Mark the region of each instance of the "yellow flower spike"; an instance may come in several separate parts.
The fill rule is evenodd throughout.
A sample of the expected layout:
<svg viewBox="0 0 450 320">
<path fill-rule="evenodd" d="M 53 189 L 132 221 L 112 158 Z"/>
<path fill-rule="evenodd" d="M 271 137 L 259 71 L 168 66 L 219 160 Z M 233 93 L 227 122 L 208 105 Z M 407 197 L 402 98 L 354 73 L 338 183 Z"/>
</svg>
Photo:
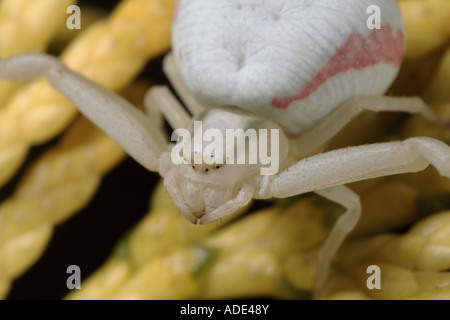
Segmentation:
<svg viewBox="0 0 450 320">
<path fill-rule="evenodd" d="M 5 182 L 9 180 L 14 173 L 19 169 L 22 163 L 22 160 L 26 157 L 28 150 L 24 145 L 12 145 L 12 146 L 2 149 L 0 153 L 0 186 Z"/>
<path fill-rule="evenodd" d="M 269 249 L 278 255 L 281 256 L 319 244 L 324 240 L 326 234 L 327 228 L 324 224 L 324 214 L 328 208 L 319 205 L 315 202 L 317 198 L 302 199 L 284 207 L 275 206 L 269 209 L 261 210 L 234 223 L 226 228 L 220 230 L 201 242 L 205 246 L 230 250 L 240 249 L 247 245 L 251 247 L 261 247 Z"/>
<path fill-rule="evenodd" d="M 357 225 L 350 235 L 355 236 L 365 235 L 406 226 L 419 218 L 421 213 L 420 209 L 417 205 L 417 200 L 420 193 L 411 186 L 396 179 L 379 180 L 379 183 L 365 191 L 360 193 L 361 203 L 362 203 L 363 213 Z"/>
<path fill-rule="evenodd" d="M 386 246 L 398 236 L 386 233 L 380 233 L 374 236 L 359 238 L 348 242 L 339 253 L 339 257 L 342 265 L 354 265 L 366 260 L 370 260 L 372 256 L 382 251 L 385 246 Z"/>
<path fill-rule="evenodd" d="M 82 284 L 82 290 L 70 294 L 65 298 L 72 299 L 106 299 L 123 287 L 127 286 L 132 277 L 146 269 L 155 260 L 160 259 L 174 250 L 194 243 L 206 235 L 221 227 L 229 221 L 235 218 L 239 213 L 226 217 L 222 222 L 205 225 L 194 225 L 183 217 L 171 200 L 161 181 L 153 193 L 149 212 L 130 234 L 121 240 L 114 253 L 104 265 Z M 121 275 L 117 281 L 105 284 L 103 278 L 112 276 L 116 273 Z M 121 273 L 126 269 L 126 276 Z"/>
<path fill-rule="evenodd" d="M 221 299 L 241 297 L 252 297 L 261 296 L 274 297 L 277 293 L 277 288 L 282 278 L 283 272 L 281 264 L 275 255 L 268 250 L 260 249 L 237 250 L 229 250 L 216 258 L 214 263 L 203 280 L 203 285 L 198 298 L 203 299 Z M 281 298 L 283 298 L 279 292 Z"/>
<path fill-rule="evenodd" d="M 434 272 L 420 271 L 415 273 L 417 281 L 421 288 L 421 291 L 412 297 L 410 299 L 421 299 L 438 300 L 450 300 L 450 272 Z"/>
<path fill-rule="evenodd" d="M 157 259 L 153 260 L 138 270 L 130 280 L 116 293 L 109 298 L 113 299 L 191 299 L 198 294 L 200 283 L 195 276 L 195 272 L 208 258 L 208 252 L 203 248 L 192 247 L 184 250 L 178 250 L 164 255 Z"/>
<path fill-rule="evenodd" d="M 0 57 L 6 57 L 30 51 L 42 51 L 48 44 L 67 15 L 66 8 L 70 5 L 77 2 L 73 0 L 64 0 L 60 1 L 48 0 L 39 1 L 19 0 L 4 0 L 0 2 Z M 9 180 L 14 173 L 20 166 L 27 153 L 28 149 L 25 145 L 17 144 L 6 148 L 2 148 L 0 155 L 0 185 Z M 16 83 L 4 81 L 0 81 L 0 110 L 4 108 L 7 100 L 20 85 Z M 17 124 L 9 117 L 2 116 L 0 122 L 0 136 L 5 137 L 13 137 L 16 131 L 14 128 Z M 53 19 L 47 19 L 50 15 Z"/>
<path fill-rule="evenodd" d="M 161 209 L 156 210 L 152 210 L 150 214 L 136 227 L 128 239 L 129 245 L 130 255 L 129 259 L 134 267 L 138 268 L 149 261 L 177 247 L 187 245 L 191 243 L 220 226 L 220 224 L 213 224 L 204 226 L 194 225 L 188 221 L 177 211 L 172 211 Z"/>
<path fill-rule="evenodd" d="M 99 178 L 83 174 L 80 178 L 67 184 L 62 183 L 57 187 L 50 188 L 42 193 L 37 194 L 24 197 L 17 196 L 4 203 L 0 207 L 0 214 L 5 224 L 0 227 L 0 247 L 11 238 L 32 230 L 38 227 L 43 223 L 50 223 L 54 225 L 63 221 L 82 207 L 90 200 L 99 183 Z"/>
<path fill-rule="evenodd" d="M 275 207 L 267 210 L 263 210 L 249 216 L 244 219 L 240 220 L 226 228 L 219 230 L 218 232 L 203 240 L 202 244 L 208 247 L 220 248 L 232 250 L 235 248 L 251 243 L 269 232 L 278 217 L 280 212 Z"/>
<path fill-rule="evenodd" d="M 132 80 L 150 58 L 158 56 L 170 48 L 170 35 L 171 15 L 175 0 L 127 0 L 120 3 L 107 20 L 96 23 L 91 26 L 72 42 L 63 53 L 61 59 L 72 69 L 84 75 L 111 90 L 116 90 L 123 87 Z"/>
<path fill-rule="evenodd" d="M 336 272 L 332 272 L 327 280 L 326 285 L 322 292 L 321 296 L 319 298 L 323 299 L 332 300 L 371 300 L 370 296 L 366 295 L 360 287 L 352 277 L 348 275 L 341 272 L 337 273 Z"/>
<path fill-rule="evenodd" d="M 440 300 L 448 300 L 450 297 L 450 289 L 448 286 L 450 278 L 450 273 L 446 272 L 433 272 L 415 271 L 391 265 L 380 264 L 380 268 L 382 273 L 381 286 L 381 290 L 368 290 L 367 287 L 363 290 L 374 299 L 417 299 Z M 360 280 L 364 282 L 364 277 Z M 361 269 L 365 269 L 363 265 Z"/>
<path fill-rule="evenodd" d="M 374 254 L 373 259 L 380 261 L 384 261 L 406 268 L 411 269 L 415 268 L 420 254 L 422 254 L 422 248 L 426 240 L 423 236 L 411 234 L 407 234 L 397 238 L 393 238 L 385 247 L 383 247 L 382 251 Z"/>
<path fill-rule="evenodd" d="M 133 269 L 128 261 L 115 257 L 111 259 L 104 265 L 96 271 L 95 276 L 92 276 L 83 282 L 80 290 L 73 290 L 63 299 L 74 300 L 102 300 L 107 299 L 119 289 L 126 284 L 133 274 Z"/>
<path fill-rule="evenodd" d="M 314 278 L 315 252 L 311 253 L 311 248 L 318 248 L 326 236 L 327 228 L 325 221 L 325 214 L 333 207 L 323 204 L 314 197 L 305 197 L 291 204 L 259 211 L 209 236 L 200 243 L 205 246 L 220 250 L 207 272 L 206 278 L 201 294 L 201 298 L 222 298 L 233 297 L 266 296 L 282 298 L 310 298 L 309 291 Z M 300 277 L 294 272 L 304 271 Z"/>
<path fill-rule="evenodd" d="M 417 224 L 411 228 L 410 233 L 414 234 L 418 234 L 426 237 L 430 236 L 442 227 L 446 225 L 450 224 L 450 212 L 442 212 L 442 213 L 431 216 Z"/>
<path fill-rule="evenodd" d="M 423 291 L 431 291 L 442 288 L 443 289 L 447 287 L 446 294 L 448 299 L 450 298 L 448 295 L 450 292 L 450 272 L 438 272 L 440 273 L 429 271 L 418 271 L 415 275 L 418 282 Z"/>
<path fill-rule="evenodd" d="M 26 173 L 14 195 L 0 206 L 0 220 L 5 221 L 0 227 L 0 239 L 4 239 L 32 228 L 42 219 L 35 211 L 42 212 L 47 220 L 54 223 L 64 218 L 66 212 L 70 212 L 79 208 L 79 204 L 88 200 L 99 183 L 99 177 L 94 174 L 86 164 L 93 160 L 85 150 L 95 146 L 100 147 L 104 146 L 101 140 L 85 141 L 87 145 L 73 146 L 68 150 L 64 148 L 51 151 L 46 154 L 37 162 L 33 168 Z M 114 144 L 115 148 L 110 151 L 106 161 L 111 161 L 114 157 L 116 162 L 122 158 L 123 154 L 118 146 Z M 106 144 L 110 144 L 109 138 L 103 137 Z M 77 132 L 77 125 L 73 128 Z M 97 157 L 94 161 L 99 161 Z M 83 134 L 79 132 L 80 137 Z"/>
<path fill-rule="evenodd" d="M 349 146 L 350 145 L 359 145 L 368 143 L 377 140 L 384 136 L 385 132 L 385 125 L 380 118 L 379 114 L 371 112 L 364 112 L 346 126 L 326 143 L 326 150 L 332 150 Z M 354 133 L 358 131 L 358 135 Z"/>
<path fill-rule="evenodd" d="M 420 235 L 427 238 L 421 249 L 419 258 L 416 263 L 416 267 L 422 270 L 446 270 L 450 269 L 450 211 L 442 213 L 425 220 L 422 225 L 420 222 L 416 227 L 411 230 L 409 234 Z"/>
<path fill-rule="evenodd" d="M 100 8 L 94 4 L 88 3 L 80 3 L 79 6 L 82 13 L 82 18 L 81 29 L 68 29 L 66 26 L 66 20 L 58 30 L 50 44 L 49 51 L 54 52 L 62 52 L 64 49 L 74 39 L 86 28 L 98 21 L 102 19 L 106 19 L 108 14 L 104 9 Z M 65 16 L 69 17 L 70 13 Z"/>
<path fill-rule="evenodd" d="M 342 211 L 339 206 L 314 195 L 309 197 L 301 197 L 292 204 L 285 207 L 281 206 L 276 214 L 275 220 L 271 225 L 268 231 L 254 244 L 269 249 L 280 257 L 285 257 L 293 253 L 317 247 L 324 241 L 328 232 L 330 231 L 335 219 Z"/>
<path fill-rule="evenodd" d="M 124 86 L 131 81 L 145 64 L 147 60 L 167 50 L 170 44 L 170 32 L 171 16 L 174 0 L 128 0 L 121 3 L 108 20 L 94 24 L 82 32 L 63 53 L 62 59 L 71 68 L 99 83 L 106 88 L 116 90 Z M 12 161 L 14 165 L 5 164 L 5 167 L 0 167 L 0 185 L 4 183 L 15 173 L 2 168 L 16 169 L 23 160 L 30 145 L 47 141 L 66 127 L 72 120 L 76 114 L 76 110 L 67 100 L 54 90 L 50 86 L 44 79 L 33 83 L 18 91 L 0 113 L 0 123 L 10 123 L 8 134 L 0 136 L 0 159 Z M 10 147 L 20 145 L 20 151 L 11 156 Z M 8 152 L 6 156 L 1 153 Z"/>
<path fill-rule="evenodd" d="M 368 279 L 367 267 L 371 264 L 367 263 L 355 265 L 346 268 L 344 272 L 337 274 L 331 274 L 332 278 L 328 283 L 323 295 L 323 299 L 337 299 L 342 296 L 350 295 L 357 298 L 382 300 L 397 299 L 404 299 L 412 296 L 420 292 L 420 287 L 415 278 L 414 274 L 411 270 L 393 265 L 384 263 L 377 264 L 381 271 L 381 279 L 380 283 L 381 289 L 369 289 L 366 283 Z M 343 285 L 342 289 L 338 285 Z"/>
<path fill-rule="evenodd" d="M 450 38 L 450 28 L 448 22 L 450 15 L 450 3 L 446 0 L 398 0 L 404 18 L 406 30 L 406 42 L 405 59 L 392 91 L 395 95 L 422 96 L 428 102 L 450 100 L 445 83 L 448 83 L 448 63 L 440 62 L 443 53 L 448 45 Z M 445 60 L 448 61 L 448 52 Z"/>
<path fill-rule="evenodd" d="M 244 218 L 231 225 L 215 224 L 204 226 L 193 225 L 186 221 L 169 201 L 168 195 L 160 183 L 155 191 L 152 201 L 153 209 L 131 234 L 122 240 L 107 264 L 87 280 L 87 285 L 82 284 L 84 293 L 68 295 L 68 298 L 98 297 L 104 298 L 101 281 L 111 262 L 120 260 L 132 268 L 132 275 L 108 298 L 119 299 L 146 298 L 189 299 L 263 295 L 284 298 L 309 298 L 308 288 L 294 286 L 284 273 L 286 268 L 301 270 L 309 268 L 314 259 L 310 246 L 319 243 L 325 233 L 310 237 L 317 230 L 324 230 L 322 214 L 325 208 L 321 207 L 314 212 L 302 212 L 315 208 L 313 202 L 302 205 L 293 204 L 283 212 L 277 207 L 260 211 Z M 306 250 L 305 258 L 301 261 L 288 258 L 302 250 Z M 311 271 L 302 277 L 304 283 L 311 284 L 314 276 Z M 316 212 L 319 212 L 316 223 L 312 221 Z M 171 286 L 177 286 L 179 291 L 170 290 Z M 296 223 L 292 223 L 292 218 L 298 215 Z M 309 217 L 309 219 L 302 220 L 301 216 Z M 170 204 L 164 209 L 164 203 Z M 165 268 L 164 261 L 169 261 Z M 288 224 L 296 226 L 287 228 Z M 221 230 L 213 231 L 220 226 Z M 106 291 L 111 292 L 107 287 Z"/>
<path fill-rule="evenodd" d="M 450 49 L 449 47 L 440 62 L 438 69 L 433 77 L 429 83 L 425 91 L 424 96 L 427 101 L 432 102 L 450 101 L 450 94 L 448 89 L 448 85 L 450 82 Z"/>
<path fill-rule="evenodd" d="M 1 244 L 0 249 L 0 283 L 5 282 L 16 277 L 23 272 L 38 259 L 43 252 L 47 243 L 52 235 L 52 228 L 50 224 L 44 223 L 30 231 L 11 238 Z"/>
<path fill-rule="evenodd" d="M 43 251 L 49 239 L 49 235 L 43 238 L 39 231 L 44 226 L 51 231 L 54 225 L 66 219 L 82 207 L 86 205 L 99 185 L 102 174 L 123 159 L 124 153 L 120 148 L 91 124 L 84 118 L 80 118 L 71 129 L 65 138 L 61 139 L 61 144 L 51 149 L 40 158 L 24 176 L 13 196 L 3 203 L 0 207 L 0 251 L 5 250 L 15 252 L 14 260 L 8 258 L 14 271 L 0 267 L 0 281 L 10 281 L 33 263 Z M 20 250 L 21 243 L 14 239 L 21 239 L 26 236 L 30 247 L 28 251 Z M 102 158 L 96 157 L 99 151 Z M 100 165 L 101 160 L 105 163 Z"/>
<path fill-rule="evenodd" d="M 10 289 L 10 282 L 6 281 L 0 281 L 0 299 L 4 299 L 8 293 Z"/>
<path fill-rule="evenodd" d="M 325 299 L 376 299 L 381 300 L 396 299 L 409 299 L 448 300 L 450 297 L 450 288 L 448 287 L 450 280 L 450 273 L 446 272 L 435 272 L 415 271 L 389 264 L 381 263 L 379 265 L 381 272 L 381 289 L 367 289 L 366 282 L 369 275 L 366 273 L 367 263 L 347 268 L 346 273 L 333 274 L 327 285 L 324 295 Z"/>
<path fill-rule="evenodd" d="M 401 66 L 399 73 L 390 92 L 391 92 L 398 96 L 419 96 L 423 99 L 423 92 L 428 85 L 430 80 L 434 75 L 439 65 L 442 55 L 441 51 L 424 56 L 418 60 L 405 60 Z"/>
<path fill-rule="evenodd" d="M 312 291 L 313 286 L 316 272 L 317 264 L 317 258 L 318 250 L 313 250 L 299 253 L 295 253 L 287 257 L 283 262 L 283 268 L 284 274 L 287 280 L 291 285 L 299 290 Z"/>
<path fill-rule="evenodd" d="M 412 175 L 405 175 L 399 176 L 396 180 L 403 183 L 408 186 L 415 189 L 419 193 L 417 197 L 417 205 L 416 209 L 419 210 L 419 214 L 427 214 L 432 213 L 429 211 L 436 211 L 445 209 L 446 203 L 445 197 L 450 193 L 450 182 L 439 174 L 435 168 L 427 168 L 426 170 Z"/>
<path fill-rule="evenodd" d="M 118 145 L 92 125 L 89 121 L 84 118 L 80 118 L 68 132 L 66 136 L 61 141 L 59 145 L 45 153 L 31 168 L 24 176 L 16 192 L 16 196 L 27 197 L 46 192 L 59 184 L 69 183 L 72 181 L 81 181 L 85 175 L 92 175 L 92 173 L 103 174 L 114 166 L 124 157 L 124 153 Z M 99 136 L 90 133 L 95 130 Z M 78 138 L 71 141 L 70 136 Z"/>
<path fill-rule="evenodd" d="M 450 238 L 448 237 L 450 230 L 450 212 L 442 212 L 428 217 L 418 222 L 407 234 L 396 236 L 386 236 L 380 235 L 369 240 L 352 243 L 341 255 L 343 261 L 357 261 L 369 259 L 386 262 L 407 268 L 425 270 L 433 270 L 438 271 L 450 268 Z"/>
<path fill-rule="evenodd" d="M 63 0 L 59 1 L 49 0 L 34 1 L 26 0 L 2 0 L 0 3 L 0 56 L 2 58 L 26 52 L 35 51 L 42 51 L 48 44 L 56 33 L 67 16 L 66 9 L 69 6 L 77 2 L 74 0 Z M 7 99 L 19 85 L 11 82 L 0 81 L 0 107 L 1 109 Z M 51 15 L 51 19 L 47 18 Z"/>
<path fill-rule="evenodd" d="M 362 292 L 347 291 L 345 292 L 340 292 L 328 298 L 330 300 L 370 300 L 370 298 Z"/>
<path fill-rule="evenodd" d="M 167 50 L 170 46 L 170 38 L 168 35 L 170 32 L 172 13 L 175 4 L 175 0 L 137 0 L 129 3 L 123 2 L 120 5 L 120 9 L 112 13 L 112 18 L 122 23 L 122 27 L 126 26 L 128 28 L 137 18 L 144 33 L 143 41 L 144 39 L 145 41 L 142 45 L 142 47 L 148 56 L 155 56 L 160 54 Z M 142 40 L 139 35 L 134 37 L 137 45 L 141 45 Z M 151 24 L 148 23 L 148 20 L 152 20 Z"/>
<path fill-rule="evenodd" d="M 390 299 L 403 299 L 408 298 L 420 292 L 421 290 L 419 285 L 412 270 L 394 265 L 380 263 L 378 265 L 381 271 L 381 289 L 369 289 L 366 284 L 368 277 L 367 270 L 368 264 L 363 264 L 353 268 L 348 272 L 352 272 L 353 276 L 357 278 L 358 282 L 362 284 L 365 292 L 374 299 L 381 299 L 385 300 Z"/>
<path fill-rule="evenodd" d="M 356 294 L 361 293 L 375 299 L 448 299 L 450 291 L 448 285 L 450 281 L 450 273 L 446 271 L 450 265 L 450 240 L 448 236 L 450 231 L 450 211 L 444 211 L 428 217 L 418 222 L 405 235 L 382 234 L 364 239 L 352 241 L 343 247 L 339 255 L 340 261 L 339 268 L 335 268 L 331 274 L 324 293 L 324 298 L 334 298 L 339 297 L 339 293 L 351 291 Z M 381 289 L 374 289 L 370 290 L 367 286 L 367 281 L 370 275 L 367 271 L 369 265 L 377 265 L 380 271 Z M 344 278 L 352 285 L 340 289 L 338 284 L 342 283 Z"/>
<path fill-rule="evenodd" d="M 409 298 L 410 299 L 423 300 L 450 300 L 450 289 L 448 288 L 443 288 L 438 290 L 438 289 L 427 291 L 422 291 L 415 295 Z"/>
<path fill-rule="evenodd" d="M 164 186 L 162 181 L 160 181 L 154 191 L 153 191 L 150 203 L 150 207 L 154 210 L 165 209 L 172 212 L 179 212 L 178 208 L 176 206 L 171 199 L 167 191 Z"/>
<path fill-rule="evenodd" d="M 407 32 L 406 35 L 406 46 L 405 59 L 416 59 L 424 56 L 436 50 L 445 45 L 450 37 L 450 27 L 447 25 L 450 18 L 450 3 L 446 0 L 404 0 L 399 2 L 400 8 L 402 12 Z"/>
</svg>

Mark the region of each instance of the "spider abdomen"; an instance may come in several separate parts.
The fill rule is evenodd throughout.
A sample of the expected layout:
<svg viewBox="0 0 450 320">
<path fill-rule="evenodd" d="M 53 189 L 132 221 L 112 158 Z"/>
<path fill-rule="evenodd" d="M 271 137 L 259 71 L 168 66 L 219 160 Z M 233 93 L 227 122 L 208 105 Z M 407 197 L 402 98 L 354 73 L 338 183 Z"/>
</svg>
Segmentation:
<svg viewBox="0 0 450 320">
<path fill-rule="evenodd" d="M 359 94 L 383 94 L 396 76 L 403 56 L 404 42 L 404 30 L 400 13 L 394 0 L 284 0 L 264 1 L 258 0 L 236 1 L 180 0 L 173 24 L 173 46 L 179 71 L 187 86 L 199 99 L 220 105 L 233 105 L 262 115 L 276 121 L 289 133 L 296 134 L 313 125 L 346 99 Z M 367 22 L 371 16 L 367 11 L 372 4 L 380 9 L 380 28 L 370 28 Z"/>
</svg>

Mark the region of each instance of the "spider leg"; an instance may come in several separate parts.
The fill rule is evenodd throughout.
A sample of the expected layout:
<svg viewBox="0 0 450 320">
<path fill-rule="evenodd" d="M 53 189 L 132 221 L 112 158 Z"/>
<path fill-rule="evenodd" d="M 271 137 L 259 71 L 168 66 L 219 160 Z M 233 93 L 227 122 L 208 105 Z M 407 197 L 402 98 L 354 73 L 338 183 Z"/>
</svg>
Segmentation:
<svg viewBox="0 0 450 320">
<path fill-rule="evenodd" d="M 19 81 L 25 81 L 40 76 L 46 76 L 49 83 L 66 97 L 87 117 L 118 143 L 126 152 L 142 165 L 152 171 L 159 171 L 159 156 L 168 149 L 166 139 L 158 127 L 142 112 L 120 96 L 109 91 L 88 79 L 70 70 L 58 59 L 49 55 L 40 53 L 29 53 L 5 59 L 0 59 L 0 78 Z"/>
<path fill-rule="evenodd" d="M 188 110 L 195 116 L 199 114 L 205 110 L 205 107 L 199 103 L 197 101 L 192 95 L 186 87 L 181 79 L 177 70 L 173 56 L 173 52 L 166 55 L 163 64 L 163 69 L 168 78 L 178 94 L 185 104 Z"/>
<path fill-rule="evenodd" d="M 261 181 L 260 189 L 256 197 L 263 198 L 273 197 L 284 198 L 312 191 L 341 204 L 347 208 L 347 212 L 338 220 L 337 224 L 332 230 L 319 255 L 319 271 L 315 291 L 319 292 L 323 285 L 332 258 L 344 240 L 346 235 L 351 231 L 358 221 L 360 208 L 359 199 L 349 189 L 338 186 L 356 181 L 395 174 L 421 171 L 431 164 L 439 171 L 441 175 L 450 178 L 450 147 L 441 141 L 427 137 L 415 137 L 402 141 L 381 143 L 345 148 L 319 154 L 306 158 L 287 168 L 276 176 L 264 176 Z"/>
<path fill-rule="evenodd" d="M 315 150 L 324 144 L 333 137 L 353 119 L 364 111 L 380 112 L 381 111 L 415 113 L 420 114 L 426 119 L 431 122 L 437 123 L 441 122 L 435 113 L 424 103 L 422 99 L 415 97 L 394 97 L 370 95 L 362 95 L 350 98 L 341 104 L 333 111 L 312 128 L 302 134 L 299 138 L 295 140 L 295 145 L 297 149 L 296 155 L 300 157 L 309 155 Z"/>
<path fill-rule="evenodd" d="M 156 86 L 149 89 L 145 96 L 144 101 L 145 108 L 150 111 L 156 107 L 164 116 L 170 125 L 174 129 L 181 128 L 185 128 L 191 121 L 191 117 L 176 98 L 172 94 L 167 87 L 163 86 Z"/>
<path fill-rule="evenodd" d="M 318 194 L 334 202 L 338 203 L 348 210 L 338 218 L 326 240 L 319 251 L 318 258 L 317 274 L 314 286 L 314 296 L 316 297 L 320 296 L 320 292 L 324 285 L 328 273 L 332 258 L 335 256 L 347 236 L 354 228 L 358 222 L 361 214 L 361 205 L 359 196 L 346 186 L 338 186 L 315 191 Z"/>
<path fill-rule="evenodd" d="M 154 112 L 157 107 L 167 120 L 173 129 L 184 128 L 192 119 L 188 112 L 184 108 L 181 103 L 177 100 L 167 87 L 161 86 L 155 86 L 150 89 L 145 96 L 144 103 L 148 113 Z M 189 111 L 195 116 L 204 111 L 205 107 L 199 103 L 197 101 L 188 90 L 181 79 L 176 68 L 172 53 L 168 53 L 164 59 L 163 66 L 164 71 L 171 83 Z"/>
</svg>

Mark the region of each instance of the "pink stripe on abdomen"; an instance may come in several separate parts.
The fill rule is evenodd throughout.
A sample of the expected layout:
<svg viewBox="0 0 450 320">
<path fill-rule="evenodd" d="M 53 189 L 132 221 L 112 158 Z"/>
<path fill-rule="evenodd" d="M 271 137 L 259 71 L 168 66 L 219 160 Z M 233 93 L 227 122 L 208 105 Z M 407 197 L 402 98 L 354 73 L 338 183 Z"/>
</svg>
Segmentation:
<svg viewBox="0 0 450 320">
<path fill-rule="evenodd" d="M 278 109 L 287 109 L 292 102 L 305 99 L 318 89 L 330 78 L 340 73 L 353 69 L 358 70 L 384 62 L 399 68 L 403 57 L 404 49 L 403 45 L 404 37 L 402 30 L 398 30 L 395 36 L 391 26 L 382 26 L 381 29 L 374 29 L 372 33 L 366 38 L 356 33 L 352 33 L 347 40 L 312 79 L 309 83 L 302 88 L 297 95 L 281 98 L 276 97 L 272 99 L 272 105 Z"/>
<path fill-rule="evenodd" d="M 172 24 L 175 24 L 176 23 L 178 19 L 178 15 L 180 3 L 181 0 L 176 0 L 176 2 L 175 2 L 172 14 Z"/>
</svg>

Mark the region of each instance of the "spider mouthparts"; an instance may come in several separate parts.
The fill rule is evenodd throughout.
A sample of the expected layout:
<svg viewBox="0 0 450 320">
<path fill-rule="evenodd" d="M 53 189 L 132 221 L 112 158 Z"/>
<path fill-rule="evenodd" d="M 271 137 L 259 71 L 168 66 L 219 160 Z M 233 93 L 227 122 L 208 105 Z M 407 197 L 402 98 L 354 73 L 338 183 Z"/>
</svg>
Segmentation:
<svg viewBox="0 0 450 320">
<path fill-rule="evenodd" d="M 202 217 L 204 216 L 204 212 L 194 212 L 193 214 L 192 212 L 192 217 L 191 221 L 192 223 L 197 225 L 202 224 L 201 221 Z"/>
</svg>

